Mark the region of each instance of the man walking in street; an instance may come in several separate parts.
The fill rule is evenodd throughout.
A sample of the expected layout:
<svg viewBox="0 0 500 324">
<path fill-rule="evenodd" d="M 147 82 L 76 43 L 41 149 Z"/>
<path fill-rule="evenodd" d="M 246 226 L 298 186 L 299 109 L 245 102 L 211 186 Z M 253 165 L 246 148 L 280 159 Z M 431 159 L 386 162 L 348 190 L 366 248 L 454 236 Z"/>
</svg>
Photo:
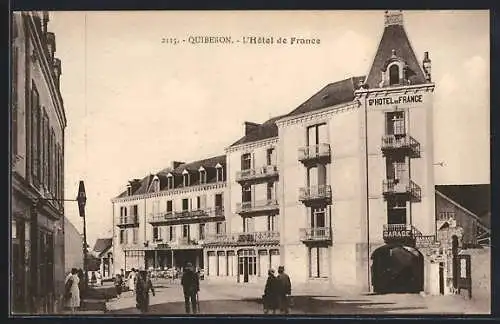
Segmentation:
<svg viewBox="0 0 500 324">
<path fill-rule="evenodd" d="M 277 280 L 279 284 L 278 287 L 278 294 L 280 310 L 281 314 L 289 314 L 289 300 L 291 293 L 291 282 L 289 277 L 284 271 L 284 266 L 278 266 L 278 273 Z"/>
<path fill-rule="evenodd" d="M 197 294 L 199 291 L 199 278 L 193 268 L 192 264 L 188 262 L 185 267 L 182 277 L 181 282 L 183 289 L 185 301 L 185 309 L 187 314 L 189 314 L 191 309 L 193 314 L 195 314 L 199 311 L 197 308 Z"/>
</svg>

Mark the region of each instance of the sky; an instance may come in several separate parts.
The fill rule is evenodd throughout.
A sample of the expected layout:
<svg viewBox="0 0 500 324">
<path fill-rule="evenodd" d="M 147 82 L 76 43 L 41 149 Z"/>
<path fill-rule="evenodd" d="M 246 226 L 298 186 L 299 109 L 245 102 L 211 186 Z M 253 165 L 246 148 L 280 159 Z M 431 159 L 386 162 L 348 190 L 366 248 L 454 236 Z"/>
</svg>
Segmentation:
<svg viewBox="0 0 500 324">
<path fill-rule="evenodd" d="M 329 83 L 353 76 L 367 75 L 383 31 L 384 11 L 220 12 L 143 11 L 115 12 L 52 12 L 48 29 L 56 34 L 57 49 L 56 54 L 62 61 L 61 89 L 68 122 L 65 138 L 65 194 L 67 199 L 76 196 L 79 180 L 84 180 L 87 193 L 87 241 L 92 247 L 97 237 L 112 237 L 112 198 L 125 190 L 128 180 L 143 177 L 166 167 L 174 160 L 187 162 L 225 153 L 224 149 L 243 135 L 245 120 L 260 123 L 274 116 L 288 113 Z M 489 11 L 405 11 L 404 16 L 405 28 L 420 63 L 425 51 L 429 51 L 432 62 L 432 77 L 436 84 L 434 104 L 435 162 L 444 164 L 435 168 L 436 184 L 469 184 L 490 182 L 489 111 Z M 249 36 L 291 37 L 321 39 L 318 45 L 292 45 L 196 44 L 182 43 L 175 45 L 162 42 L 163 38 L 188 39 L 189 36 L 230 36 L 234 39 Z M 76 204 L 66 202 L 66 215 L 77 228 L 83 229 Z"/>
</svg>

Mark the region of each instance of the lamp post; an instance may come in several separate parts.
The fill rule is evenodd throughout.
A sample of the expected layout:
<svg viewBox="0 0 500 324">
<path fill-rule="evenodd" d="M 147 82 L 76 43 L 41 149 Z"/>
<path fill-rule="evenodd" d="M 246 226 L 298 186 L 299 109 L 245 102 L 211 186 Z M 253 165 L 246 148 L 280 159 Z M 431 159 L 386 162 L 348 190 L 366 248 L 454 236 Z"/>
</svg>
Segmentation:
<svg viewBox="0 0 500 324">
<path fill-rule="evenodd" d="M 85 207 L 86 203 L 86 194 L 84 185 L 84 181 L 80 181 L 79 184 L 78 194 L 76 199 L 78 203 L 80 217 L 84 218 L 83 219 L 83 248 L 84 258 L 83 262 L 84 280 L 84 285 L 85 291 L 88 286 L 88 282 L 87 259 L 87 250 L 86 227 Z"/>
</svg>

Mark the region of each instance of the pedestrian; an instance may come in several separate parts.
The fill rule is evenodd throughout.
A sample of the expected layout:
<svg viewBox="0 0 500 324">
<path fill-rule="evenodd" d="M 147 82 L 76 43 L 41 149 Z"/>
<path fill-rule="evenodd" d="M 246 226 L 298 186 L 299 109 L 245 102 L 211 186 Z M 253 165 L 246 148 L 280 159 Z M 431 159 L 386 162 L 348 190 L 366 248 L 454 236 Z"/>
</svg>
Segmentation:
<svg viewBox="0 0 500 324">
<path fill-rule="evenodd" d="M 182 276 L 181 283 L 183 290 L 185 301 L 185 309 L 187 314 L 189 314 L 191 309 L 193 314 L 195 314 L 199 311 L 197 305 L 197 297 L 199 290 L 199 278 L 195 272 L 191 263 L 188 262 L 184 268 L 183 274 Z"/>
<path fill-rule="evenodd" d="M 132 268 L 130 274 L 129 272 L 128 281 L 128 286 L 129 290 L 131 290 L 133 294 L 135 289 L 136 272 L 135 268 Z"/>
<path fill-rule="evenodd" d="M 273 314 L 276 314 L 276 310 L 279 305 L 278 295 L 279 285 L 278 279 L 276 278 L 274 269 L 268 269 L 268 276 L 265 287 L 264 292 L 262 299 L 263 300 L 264 314 L 268 314 L 271 310 Z"/>
<path fill-rule="evenodd" d="M 290 301 L 291 289 L 291 282 L 289 277 L 284 271 L 284 266 L 278 266 L 278 274 L 277 279 L 279 283 L 278 286 L 278 295 L 280 310 L 281 314 L 289 314 Z"/>
<path fill-rule="evenodd" d="M 154 297 L 155 295 L 154 287 L 151 280 L 146 270 L 142 270 L 138 272 L 137 277 L 136 284 L 136 290 L 135 288 L 136 296 L 136 307 L 143 313 L 147 313 L 149 309 L 149 301 L 150 303 L 149 293 L 150 289 Z"/>
<path fill-rule="evenodd" d="M 120 298 L 122 291 L 123 283 L 123 279 L 121 274 L 116 274 L 114 284 L 116 290 L 117 296 L 117 298 Z"/>
<path fill-rule="evenodd" d="M 95 271 L 92 271 L 91 276 L 91 283 L 92 285 L 96 285 L 97 283 L 97 277 Z"/>
<path fill-rule="evenodd" d="M 78 285 L 79 291 L 80 301 L 84 298 L 82 298 L 85 288 L 85 276 L 83 271 L 80 267 L 80 269 L 78 269 L 77 275 L 79 279 L 79 281 Z"/>
<path fill-rule="evenodd" d="M 66 306 L 70 308 L 73 314 L 76 310 L 76 309 L 80 307 L 80 294 L 79 283 L 80 281 L 78 277 L 78 271 L 76 268 L 72 268 L 71 272 L 68 275 L 65 280 L 65 298 Z"/>
</svg>

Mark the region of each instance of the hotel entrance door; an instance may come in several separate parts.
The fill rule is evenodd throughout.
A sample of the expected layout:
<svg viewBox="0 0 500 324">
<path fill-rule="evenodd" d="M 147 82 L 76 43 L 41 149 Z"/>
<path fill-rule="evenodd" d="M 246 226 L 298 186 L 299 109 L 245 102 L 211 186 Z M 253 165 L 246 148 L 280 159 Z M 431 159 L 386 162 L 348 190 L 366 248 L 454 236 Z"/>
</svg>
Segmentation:
<svg viewBox="0 0 500 324">
<path fill-rule="evenodd" d="M 250 277 L 256 275 L 256 258 L 254 250 L 240 250 L 238 254 L 239 274 L 240 278 L 243 277 L 243 282 L 249 282 Z"/>
</svg>

